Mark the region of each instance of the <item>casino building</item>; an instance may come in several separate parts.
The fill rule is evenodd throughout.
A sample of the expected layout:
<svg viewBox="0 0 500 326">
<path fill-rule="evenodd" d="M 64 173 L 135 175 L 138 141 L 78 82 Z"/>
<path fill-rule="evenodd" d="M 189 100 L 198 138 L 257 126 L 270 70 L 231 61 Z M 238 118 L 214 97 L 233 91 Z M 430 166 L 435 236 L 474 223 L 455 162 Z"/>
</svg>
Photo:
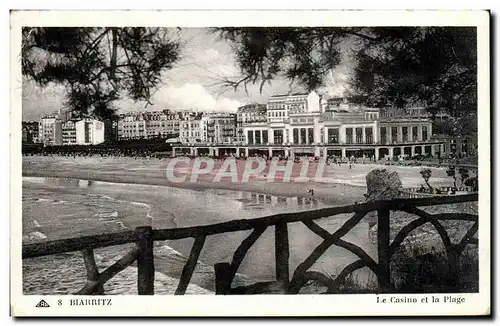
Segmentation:
<svg viewBox="0 0 500 326">
<path fill-rule="evenodd" d="M 432 123 L 424 106 L 404 109 L 384 108 L 372 108 L 351 104 L 345 99 L 324 100 L 315 91 L 308 93 L 297 93 L 271 96 L 266 106 L 266 119 L 252 120 L 242 123 L 241 127 L 244 138 L 243 143 L 219 145 L 214 143 L 204 146 L 194 145 L 195 149 L 190 149 L 190 154 L 197 154 L 197 148 L 205 147 L 214 156 L 222 153 L 240 156 L 250 156 L 257 154 L 268 156 L 285 156 L 289 157 L 302 156 L 326 157 L 326 156 L 371 158 L 377 160 L 398 157 L 430 154 L 434 156 L 444 154 L 443 140 L 432 139 Z M 190 147 L 187 143 L 184 147 L 183 153 Z"/>
</svg>

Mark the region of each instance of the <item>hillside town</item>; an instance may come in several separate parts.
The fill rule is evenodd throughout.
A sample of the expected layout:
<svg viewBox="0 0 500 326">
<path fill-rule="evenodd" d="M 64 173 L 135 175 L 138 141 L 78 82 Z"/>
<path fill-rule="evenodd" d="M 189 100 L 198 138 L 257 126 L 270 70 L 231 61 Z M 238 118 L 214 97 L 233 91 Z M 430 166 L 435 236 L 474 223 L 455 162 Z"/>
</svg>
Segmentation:
<svg viewBox="0 0 500 326">
<path fill-rule="evenodd" d="M 23 122 L 23 143 L 39 143 L 45 146 L 84 145 L 97 145 L 106 142 L 137 140 L 160 139 L 173 145 L 173 157 L 177 154 L 218 156 L 227 155 L 250 157 L 254 155 L 292 157 L 296 156 L 369 158 L 375 160 L 423 156 L 442 157 L 454 156 L 459 157 L 475 155 L 477 151 L 477 135 L 458 136 L 434 133 L 433 126 L 435 122 L 447 120 L 450 116 L 444 109 L 432 114 L 425 107 L 419 106 L 404 108 L 377 108 L 354 104 L 348 96 L 327 98 L 313 91 L 309 93 L 293 93 L 271 96 L 266 104 L 250 104 L 239 107 L 236 113 L 165 109 L 160 111 L 130 112 L 118 115 L 113 121 L 101 121 L 91 116 L 77 118 L 72 116 L 72 112 L 63 109 L 49 115 L 43 115 L 38 122 Z"/>
</svg>

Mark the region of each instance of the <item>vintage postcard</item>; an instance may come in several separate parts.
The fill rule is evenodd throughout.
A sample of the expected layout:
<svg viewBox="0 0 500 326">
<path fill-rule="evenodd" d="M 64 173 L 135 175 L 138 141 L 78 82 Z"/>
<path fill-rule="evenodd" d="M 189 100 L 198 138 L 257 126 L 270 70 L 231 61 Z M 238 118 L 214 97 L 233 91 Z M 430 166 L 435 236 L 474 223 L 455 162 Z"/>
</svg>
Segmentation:
<svg viewBox="0 0 500 326">
<path fill-rule="evenodd" d="M 315 316 L 491 315 L 490 211 L 490 58 L 489 11 L 11 11 L 11 35 L 11 316 Z"/>
</svg>

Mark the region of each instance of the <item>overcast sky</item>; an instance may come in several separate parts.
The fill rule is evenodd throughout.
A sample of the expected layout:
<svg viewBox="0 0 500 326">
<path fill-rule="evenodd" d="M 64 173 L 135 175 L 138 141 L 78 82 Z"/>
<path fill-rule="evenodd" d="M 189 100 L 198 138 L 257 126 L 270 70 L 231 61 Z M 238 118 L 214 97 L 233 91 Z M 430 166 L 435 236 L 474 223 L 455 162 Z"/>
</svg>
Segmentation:
<svg viewBox="0 0 500 326">
<path fill-rule="evenodd" d="M 271 85 L 265 85 L 261 94 L 258 85 L 248 86 L 248 95 L 243 87 L 235 91 L 231 89 L 222 89 L 217 83 L 221 76 L 229 77 L 238 75 L 239 70 L 236 64 L 228 42 L 219 39 L 218 35 L 210 33 L 208 29 L 184 28 L 180 31 L 180 36 L 185 45 L 182 52 L 182 58 L 173 69 L 169 70 L 165 75 L 162 86 L 152 99 L 153 106 L 144 107 L 144 103 L 136 103 L 126 99 L 117 103 L 119 113 L 130 111 L 160 110 L 165 108 L 176 109 L 195 109 L 209 111 L 228 111 L 235 112 L 238 107 L 244 104 L 256 102 L 265 103 L 272 94 L 286 93 L 290 89 L 289 82 L 284 79 L 275 79 Z M 38 120 L 41 114 L 54 112 L 63 106 L 64 89 L 59 85 L 50 85 L 42 89 L 30 81 L 23 80 L 23 121 Z M 343 61 L 327 78 L 325 88 L 321 90 L 332 96 L 339 96 L 343 94 L 347 85 L 346 79 L 349 74 L 352 64 L 346 51 Z M 291 91 L 301 91 L 300 87 L 294 86 Z"/>
</svg>

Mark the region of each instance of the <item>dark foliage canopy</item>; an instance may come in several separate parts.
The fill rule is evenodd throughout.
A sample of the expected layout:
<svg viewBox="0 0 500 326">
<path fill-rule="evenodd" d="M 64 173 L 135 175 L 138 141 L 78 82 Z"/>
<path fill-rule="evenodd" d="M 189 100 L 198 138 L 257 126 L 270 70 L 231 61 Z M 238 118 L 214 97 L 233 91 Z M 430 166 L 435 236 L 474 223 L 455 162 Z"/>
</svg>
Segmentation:
<svg viewBox="0 0 500 326">
<path fill-rule="evenodd" d="M 368 104 L 381 106 L 390 105 L 401 107 L 414 104 L 421 104 L 432 110 L 444 108 L 458 116 L 476 109 L 477 103 L 477 71 L 476 32 L 475 28 L 449 27 L 426 27 L 424 28 L 374 28 L 370 31 L 377 41 L 365 42 L 361 50 L 356 53 L 357 63 L 353 82 L 357 90 L 366 97 Z"/>
<path fill-rule="evenodd" d="M 477 134 L 477 116 L 473 114 L 460 114 L 463 112 L 459 111 L 455 112 L 455 116 L 450 117 L 449 119 L 443 120 L 438 120 L 436 119 L 433 123 L 433 133 L 438 134 L 442 134 L 456 136 L 461 136 Z"/>
<path fill-rule="evenodd" d="M 138 101 L 145 101 L 149 103 L 152 94 L 161 81 L 162 72 L 171 68 L 179 58 L 180 44 L 169 37 L 165 28 L 141 28 L 137 27 L 123 28 L 110 27 L 90 28 L 37 28 L 25 27 L 22 31 L 22 74 L 43 86 L 52 83 L 63 84 L 66 89 L 66 98 L 65 105 L 78 114 L 92 113 L 106 119 L 114 116 L 113 102 L 126 96 Z"/>
<path fill-rule="evenodd" d="M 242 75 L 239 80 L 226 80 L 227 86 L 237 87 L 250 84 L 260 83 L 261 89 L 264 84 L 279 76 L 283 76 L 298 83 L 309 91 L 324 86 L 324 75 L 340 64 L 342 51 L 348 51 L 356 59 L 354 73 L 350 82 L 358 100 L 366 105 L 401 107 L 418 104 L 426 106 L 431 109 L 445 108 L 456 114 L 466 111 L 476 110 L 477 100 L 477 64 L 476 29 L 467 27 L 430 27 L 324 28 L 217 28 L 213 30 L 231 43 Z"/>
</svg>

